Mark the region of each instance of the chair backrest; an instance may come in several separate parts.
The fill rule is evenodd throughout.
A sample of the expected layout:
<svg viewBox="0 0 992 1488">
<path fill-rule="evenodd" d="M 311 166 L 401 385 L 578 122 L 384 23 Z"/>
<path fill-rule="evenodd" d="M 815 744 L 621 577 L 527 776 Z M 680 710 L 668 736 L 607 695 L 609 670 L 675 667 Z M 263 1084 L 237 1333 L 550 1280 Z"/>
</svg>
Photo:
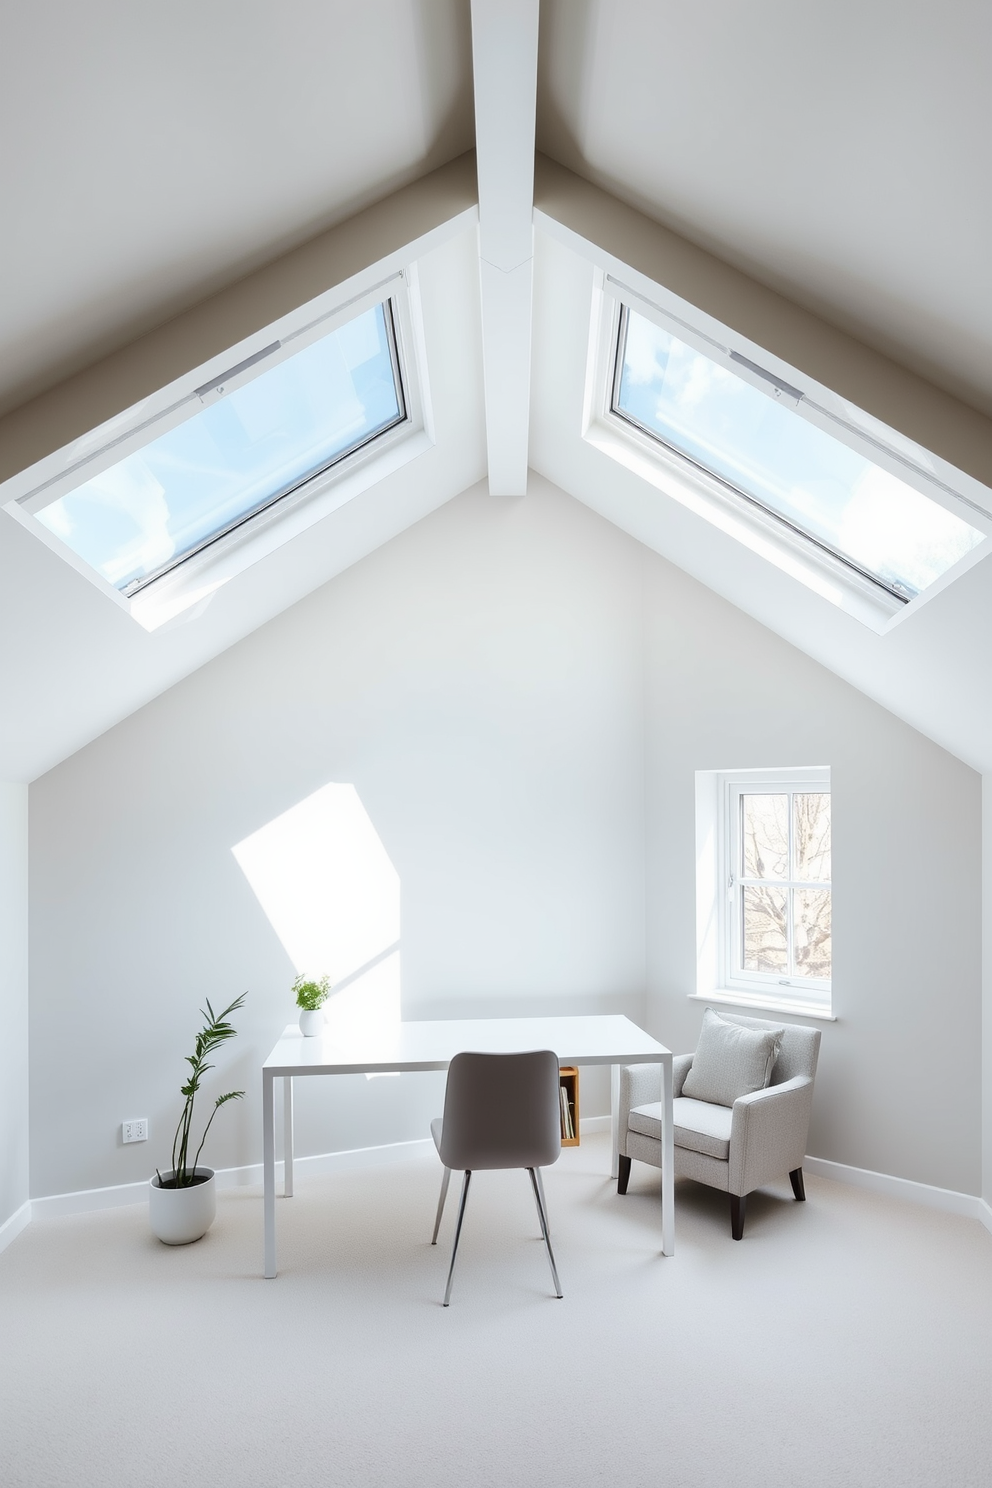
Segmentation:
<svg viewBox="0 0 992 1488">
<path fill-rule="evenodd" d="M 463 1052 L 452 1057 L 448 1070 L 439 1155 L 445 1167 L 457 1170 L 546 1167 L 559 1157 L 561 1118 L 558 1057 L 551 1050 L 540 1051 L 506 1054 Z"/>
<path fill-rule="evenodd" d="M 815 1076 L 821 1035 L 820 1030 L 808 1028 L 801 1025 L 783 1024 L 774 1020 L 758 1019 L 740 1015 L 725 1014 L 721 1009 L 720 1016 L 724 1021 L 748 1028 L 763 1029 L 783 1027 L 784 1031 L 780 1051 L 770 1078 L 770 1085 L 774 1086 L 798 1076 L 806 1076 L 811 1079 Z"/>
</svg>

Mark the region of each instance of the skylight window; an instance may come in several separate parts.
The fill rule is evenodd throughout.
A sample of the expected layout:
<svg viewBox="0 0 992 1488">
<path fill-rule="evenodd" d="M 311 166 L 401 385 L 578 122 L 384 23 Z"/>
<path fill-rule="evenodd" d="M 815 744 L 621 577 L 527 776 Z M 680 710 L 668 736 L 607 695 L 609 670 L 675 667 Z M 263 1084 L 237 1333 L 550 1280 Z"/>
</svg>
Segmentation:
<svg viewBox="0 0 992 1488">
<path fill-rule="evenodd" d="M 727 354 L 739 371 L 715 361 L 625 305 L 620 316 L 610 411 L 724 484 L 732 493 L 762 510 L 905 605 L 966 556 L 987 536 L 894 474 L 793 411 L 804 395 L 734 352 Z M 765 391 L 748 378 L 760 379 Z"/>
<path fill-rule="evenodd" d="M 34 517 L 124 596 L 131 596 L 191 556 L 314 479 L 408 418 L 390 300 L 372 306 L 301 350 L 243 380 L 250 367 L 269 360 L 282 349 L 279 342 L 197 391 L 199 412 L 34 511 Z"/>
</svg>

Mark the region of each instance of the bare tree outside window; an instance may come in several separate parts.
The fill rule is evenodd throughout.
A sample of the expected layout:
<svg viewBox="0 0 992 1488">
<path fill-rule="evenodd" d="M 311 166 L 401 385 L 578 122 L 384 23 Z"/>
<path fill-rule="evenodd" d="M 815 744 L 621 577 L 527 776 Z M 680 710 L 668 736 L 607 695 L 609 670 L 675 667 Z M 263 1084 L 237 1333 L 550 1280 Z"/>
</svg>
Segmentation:
<svg viewBox="0 0 992 1488">
<path fill-rule="evenodd" d="M 831 887 L 830 793 L 826 792 L 793 791 L 740 793 L 740 851 L 737 869 L 739 901 L 741 971 L 775 976 L 783 980 L 804 979 L 829 980 L 831 976 Z"/>
</svg>

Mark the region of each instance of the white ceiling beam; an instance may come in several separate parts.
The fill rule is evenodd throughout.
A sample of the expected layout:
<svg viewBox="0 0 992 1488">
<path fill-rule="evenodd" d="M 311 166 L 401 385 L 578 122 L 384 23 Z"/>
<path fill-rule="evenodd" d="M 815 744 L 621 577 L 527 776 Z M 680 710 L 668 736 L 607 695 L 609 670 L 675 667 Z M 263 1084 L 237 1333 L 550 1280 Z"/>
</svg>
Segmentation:
<svg viewBox="0 0 992 1488">
<path fill-rule="evenodd" d="M 471 0 L 477 166 L 479 187 L 481 295 L 489 489 L 495 495 L 523 495 L 527 488 L 530 388 L 533 247 L 533 200 L 539 0 Z"/>
</svg>

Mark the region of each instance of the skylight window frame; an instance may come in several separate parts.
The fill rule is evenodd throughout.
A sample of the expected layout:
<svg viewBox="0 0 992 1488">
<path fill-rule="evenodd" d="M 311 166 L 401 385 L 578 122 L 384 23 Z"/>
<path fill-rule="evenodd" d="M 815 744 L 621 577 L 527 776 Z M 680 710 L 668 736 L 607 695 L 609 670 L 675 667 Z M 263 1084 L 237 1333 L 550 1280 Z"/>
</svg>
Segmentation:
<svg viewBox="0 0 992 1488">
<path fill-rule="evenodd" d="M 395 317 L 392 297 L 374 301 L 384 307 L 384 325 L 399 410 L 398 416 L 383 427 L 363 436 L 305 477 L 260 501 L 255 506 L 144 577 L 133 580 L 119 591 L 128 599 L 133 598 L 155 582 L 277 505 L 294 497 L 304 499 L 311 489 L 338 466 L 343 464 L 368 446 L 377 445 L 387 434 L 409 423 L 407 400 L 396 342 Z M 287 358 L 277 359 L 266 350 L 229 372 L 216 378 L 197 392 L 202 407 L 208 407 L 236 387 L 247 385 L 253 378 L 241 379 L 249 367 L 256 368 L 253 376 L 260 376 Z M 294 344 L 289 355 L 294 355 L 305 348 Z M 324 330 L 323 335 L 332 335 L 333 331 Z M 196 417 L 197 409 L 189 417 Z M 280 348 L 287 343 L 277 343 Z"/>
<path fill-rule="evenodd" d="M 764 503 L 759 498 L 666 441 L 661 435 L 644 425 L 620 406 L 619 395 L 626 349 L 627 328 L 629 323 L 630 306 L 621 301 L 615 339 L 614 368 L 609 411 L 611 416 L 628 424 L 641 435 L 663 446 L 670 455 L 705 476 L 716 480 L 737 498 L 750 504 L 799 539 L 809 543 L 856 574 L 861 580 L 876 585 L 899 604 L 909 604 L 915 596 L 904 593 L 860 565 L 856 561 Z M 797 412 L 802 395 L 800 391 L 772 374 L 765 376 L 759 365 L 731 351 L 728 356 L 736 364 L 734 370 L 740 376 L 739 368 L 745 368 L 752 374 L 742 379 L 753 385 L 764 382 L 774 391 L 772 395 Z"/>
<path fill-rule="evenodd" d="M 915 612 L 989 553 L 992 536 L 992 490 L 912 441 L 632 269 L 621 279 L 622 265 L 614 274 L 599 266 L 594 273 L 582 432 L 584 440 L 882 635 Z M 791 410 L 981 532 L 983 540 L 916 596 L 908 599 L 811 534 L 763 505 L 759 500 L 672 447 L 613 407 L 618 365 L 617 353 L 622 309 L 625 305 Z"/>
<path fill-rule="evenodd" d="M 325 292 L 172 382 L 14 476 L 0 487 L 0 501 L 10 514 L 149 631 L 206 600 L 227 581 L 435 444 L 416 262 L 384 275 L 374 267 Z M 279 496 L 270 499 L 141 582 L 129 594 L 122 593 L 36 518 L 33 514 L 192 417 L 201 410 L 374 307 L 389 301 L 390 357 L 402 391 L 404 417 L 363 440 Z"/>
</svg>

